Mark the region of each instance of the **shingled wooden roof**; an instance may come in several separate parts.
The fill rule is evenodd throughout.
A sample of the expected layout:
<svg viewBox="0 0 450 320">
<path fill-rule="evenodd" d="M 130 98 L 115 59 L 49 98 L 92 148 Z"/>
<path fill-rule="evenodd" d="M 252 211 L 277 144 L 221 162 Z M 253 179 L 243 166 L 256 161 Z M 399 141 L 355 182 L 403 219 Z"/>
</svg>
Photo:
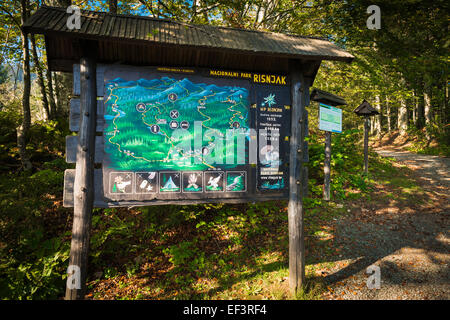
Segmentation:
<svg viewBox="0 0 450 320">
<path fill-rule="evenodd" d="M 337 60 L 349 62 L 353 60 L 353 56 L 327 40 L 319 38 L 247 30 L 204 25 L 193 25 L 171 20 L 129 15 L 120 15 L 101 12 L 87 11 L 81 10 L 81 29 L 69 30 L 66 25 L 69 15 L 64 8 L 41 6 L 26 22 L 24 26 L 26 32 L 44 34 L 51 41 L 58 41 L 59 48 L 47 48 L 51 50 L 55 49 L 55 59 L 73 59 L 76 54 L 70 50 L 70 45 L 68 39 L 79 38 L 97 40 L 101 42 L 120 44 L 128 43 L 139 47 L 157 45 L 171 48 L 175 45 L 179 48 L 192 49 L 202 49 L 226 51 L 232 54 L 245 54 L 292 59 L 325 60 Z M 104 51 L 103 60 L 111 60 Z"/>
<path fill-rule="evenodd" d="M 328 92 L 315 88 L 311 93 L 310 98 L 311 101 L 315 101 L 329 105 L 334 106 L 343 105 L 347 105 L 346 101 L 343 98 Z"/>
<path fill-rule="evenodd" d="M 364 99 L 363 102 L 353 111 L 359 116 L 371 116 L 379 114 L 379 112 L 374 108 Z"/>
</svg>

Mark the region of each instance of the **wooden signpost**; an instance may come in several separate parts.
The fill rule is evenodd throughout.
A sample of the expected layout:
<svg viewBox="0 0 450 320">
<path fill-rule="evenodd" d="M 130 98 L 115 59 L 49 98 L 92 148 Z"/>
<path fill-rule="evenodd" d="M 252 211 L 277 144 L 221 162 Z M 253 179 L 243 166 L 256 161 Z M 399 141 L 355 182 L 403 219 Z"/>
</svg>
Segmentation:
<svg viewBox="0 0 450 320">
<path fill-rule="evenodd" d="M 93 207 L 124 207 L 166 204 L 191 204 L 215 202 L 235 203 L 271 200 L 287 200 L 289 233 L 289 285 L 294 293 L 302 286 L 305 273 L 302 195 L 307 191 L 307 168 L 302 163 L 308 161 L 307 133 L 308 119 L 305 107 L 309 104 L 309 91 L 322 59 L 352 61 L 353 57 L 327 40 L 214 27 L 192 26 L 172 21 L 136 16 L 123 16 L 82 10 L 80 30 L 69 30 L 64 22 L 68 16 L 65 9 L 42 6 L 25 24 L 26 32 L 45 34 L 48 64 L 53 71 L 74 72 L 74 97 L 71 102 L 70 129 L 79 135 L 67 137 L 66 160 L 77 165 L 64 173 L 64 206 L 75 208 L 66 295 L 66 299 L 83 299 L 86 288 L 90 227 Z"/>
<path fill-rule="evenodd" d="M 79 283 L 82 285 L 77 287 L 68 286 L 66 289 L 66 300 L 80 299 L 84 299 L 86 276 L 87 278 L 87 263 L 89 248 L 90 231 L 92 212 L 94 201 L 94 166 L 96 117 L 97 106 L 96 83 L 96 43 L 92 43 L 88 41 L 82 41 L 80 46 L 84 56 L 80 59 L 80 81 L 81 85 L 80 100 L 80 127 L 78 138 L 76 157 L 76 167 L 73 192 L 74 204 L 74 214 L 70 257 L 69 266 L 79 266 L 79 274 L 73 275 L 79 278 Z M 78 273 L 78 268 L 75 269 Z"/>
<path fill-rule="evenodd" d="M 291 116 L 290 166 L 289 171 L 289 191 L 288 214 L 289 244 L 289 285 L 295 293 L 302 286 L 305 276 L 304 246 L 303 205 L 303 199 L 301 186 L 303 169 L 302 161 L 304 152 L 304 146 L 306 110 L 306 98 L 309 92 L 309 83 L 302 77 L 299 63 L 292 63 L 291 70 L 291 76 L 292 80 L 291 87 L 292 104 L 293 108 Z"/>
<path fill-rule="evenodd" d="M 331 166 L 331 138 L 332 132 L 338 133 L 342 133 L 342 110 L 334 107 L 340 105 L 347 105 L 344 99 L 340 97 L 315 88 L 311 94 L 311 100 L 319 102 L 319 129 L 325 131 L 324 164 L 324 178 L 323 199 L 329 202 L 330 198 Z"/>
<path fill-rule="evenodd" d="M 366 176 L 368 173 L 368 151 L 369 129 L 370 129 L 369 120 L 370 116 L 378 115 L 380 113 L 374 108 L 364 99 L 363 102 L 353 111 L 359 116 L 365 117 L 364 118 L 364 172 Z"/>
</svg>

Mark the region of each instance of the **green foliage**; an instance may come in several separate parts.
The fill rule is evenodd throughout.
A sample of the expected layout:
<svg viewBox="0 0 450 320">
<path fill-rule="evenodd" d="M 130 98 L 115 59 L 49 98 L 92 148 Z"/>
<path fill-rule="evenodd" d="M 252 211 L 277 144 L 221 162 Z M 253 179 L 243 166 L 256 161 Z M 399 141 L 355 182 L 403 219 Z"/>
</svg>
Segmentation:
<svg viewBox="0 0 450 320">
<path fill-rule="evenodd" d="M 62 119 L 57 121 L 37 121 L 31 125 L 29 136 L 29 142 L 26 148 L 31 155 L 31 160 L 40 163 L 50 162 L 56 159 L 62 159 L 65 151 L 65 137 L 70 134 L 68 127 L 68 123 L 66 119 Z M 19 164 L 19 157 L 16 138 L 16 129 L 20 122 L 20 115 L 17 111 L 19 108 L 14 101 L 3 111 L 0 111 L 0 171 L 9 171 Z"/>
<path fill-rule="evenodd" d="M 337 199 L 343 199 L 347 198 L 349 189 L 353 189 L 365 193 L 369 191 L 370 187 L 370 183 L 363 173 L 363 154 L 362 149 L 358 144 L 362 136 L 362 131 L 355 129 L 345 130 L 340 134 L 332 134 L 331 171 L 331 180 L 330 185 L 332 193 Z M 310 162 L 308 163 L 310 179 L 309 190 L 313 196 L 317 196 L 321 197 L 322 191 L 320 184 L 322 184 L 323 178 L 324 144 L 322 133 L 310 135 L 309 144 Z M 318 181 L 322 181 L 318 185 Z"/>
<path fill-rule="evenodd" d="M 174 268 L 179 268 L 183 266 L 188 266 L 187 262 L 196 256 L 197 250 L 198 250 L 193 243 L 188 241 L 184 241 L 176 245 L 163 249 L 163 253 L 170 256 L 169 261 L 176 267 Z"/>
<path fill-rule="evenodd" d="M 450 130 L 443 130 L 435 125 L 434 124 L 430 124 L 422 130 L 419 130 L 411 126 L 408 130 L 409 136 L 414 137 L 411 146 L 407 149 L 413 152 L 421 154 L 438 155 L 443 156 L 450 157 Z M 432 136 L 437 138 L 435 142 L 432 146 L 430 140 L 427 136 L 425 132 L 427 132 Z"/>
<path fill-rule="evenodd" d="M 60 197 L 62 193 L 63 171 L 56 171 L 52 169 L 43 169 L 28 177 L 14 174 L 0 176 L 0 205 L 2 209 L 1 222 L 1 241 L 4 245 L 0 248 L 0 297 L 4 299 L 33 299 L 56 298 L 64 287 L 64 277 L 69 248 L 69 243 L 64 239 L 65 235 L 60 229 L 61 225 L 47 225 L 46 221 L 50 219 L 54 220 L 55 209 L 62 214 L 67 214 L 67 210 L 59 210 L 55 208 L 54 201 L 55 194 Z M 45 166 L 53 167 L 52 162 Z"/>
<path fill-rule="evenodd" d="M 45 161 L 49 161 L 57 157 L 61 157 L 64 155 L 65 145 L 65 137 L 70 134 L 69 127 L 67 121 L 62 119 L 57 121 L 35 122 L 30 129 L 29 137 L 30 137 L 28 148 L 33 151 L 32 156 L 32 160 Z"/>
<path fill-rule="evenodd" d="M 8 79 L 9 78 L 8 73 L 8 69 L 4 65 L 0 65 L 0 84 L 1 84 L 5 83 Z"/>
<path fill-rule="evenodd" d="M 41 162 L 34 173 L 3 172 L 0 176 L 0 243 L 0 299 L 47 299 L 61 296 L 64 286 L 65 273 L 70 244 L 67 237 L 70 232 L 70 226 L 65 223 L 70 210 L 61 208 L 60 203 L 62 190 L 64 171 L 68 167 L 63 158 L 57 156 L 64 151 L 64 137 L 58 128 L 59 124 L 54 122 L 47 124 L 34 123 L 33 130 L 34 138 L 42 140 L 30 146 L 30 150 L 38 145 L 51 145 L 53 148 L 46 148 L 39 157 L 37 153 L 33 153 L 38 160 L 50 159 L 46 162 Z M 12 134 L 1 136 L 2 145 L 9 146 L 11 152 L 1 158 L 2 163 L 14 164 L 14 155 L 11 146 L 17 138 Z M 13 112 L 0 112 L 0 130 L 11 130 L 17 123 Z"/>
<path fill-rule="evenodd" d="M 69 255 L 69 242 L 64 242 L 59 238 L 53 238 L 43 241 L 42 238 L 32 238 L 33 235 L 27 234 L 28 238 L 21 244 L 30 248 L 34 248 L 34 252 L 21 262 L 12 259 L 7 262 L 0 265 L 0 298 L 5 299 L 54 299 L 60 296 L 65 284 L 65 270 Z M 35 248 L 37 244 L 40 248 Z"/>
</svg>

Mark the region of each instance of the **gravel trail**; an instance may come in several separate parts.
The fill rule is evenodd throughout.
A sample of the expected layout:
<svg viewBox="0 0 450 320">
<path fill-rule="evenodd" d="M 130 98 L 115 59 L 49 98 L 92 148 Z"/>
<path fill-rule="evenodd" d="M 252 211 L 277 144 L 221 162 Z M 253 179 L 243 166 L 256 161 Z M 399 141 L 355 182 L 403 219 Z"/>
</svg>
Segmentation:
<svg viewBox="0 0 450 320">
<path fill-rule="evenodd" d="M 398 161 L 406 165 L 415 171 L 419 179 L 426 183 L 436 186 L 441 186 L 446 187 L 448 192 L 450 185 L 450 158 L 427 155 L 421 155 L 405 151 L 398 151 L 386 149 L 377 149 L 376 152 L 384 157 L 394 158 Z"/>
<path fill-rule="evenodd" d="M 395 158 L 398 164 L 405 165 L 413 170 L 412 177 L 424 192 L 425 201 L 415 203 L 414 199 L 401 203 L 396 198 L 376 204 L 362 203 L 351 208 L 351 214 L 335 222 L 335 245 L 341 249 L 341 260 L 336 262 L 325 278 L 329 291 L 324 295 L 324 299 L 356 299 L 411 300 L 433 299 L 446 300 L 450 299 L 450 207 L 449 203 L 450 177 L 450 159 L 435 156 L 421 155 L 403 151 L 379 149 L 374 150 L 384 157 Z M 368 266 L 379 270 L 380 278 L 379 288 L 368 289 L 369 274 Z"/>
</svg>

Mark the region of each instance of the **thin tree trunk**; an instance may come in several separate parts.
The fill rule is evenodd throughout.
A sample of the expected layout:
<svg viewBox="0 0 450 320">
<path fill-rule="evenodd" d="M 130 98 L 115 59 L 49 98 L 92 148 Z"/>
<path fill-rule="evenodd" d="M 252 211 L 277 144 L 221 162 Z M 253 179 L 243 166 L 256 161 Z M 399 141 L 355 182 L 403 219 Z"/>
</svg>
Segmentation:
<svg viewBox="0 0 450 320">
<path fill-rule="evenodd" d="M 22 100 L 22 104 L 23 116 L 21 125 L 17 129 L 17 143 L 21 162 L 24 170 L 30 170 L 32 166 L 29 156 L 26 150 L 27 140 L 31 123 L 30 94 L 31 87 L 30 72 L 30 61 L 28 43 L 28 36 L 21 27 L 21 36 L 23 56 L 22 66 L 23 72 L 23 78 L 24 84 Z M 23 26 L 27 18 L 28 2 L 27 0 L 21 0 L 21 25 Z"/>
<path fill-rule="evenodd" d="M 445 124 L 444 120 L 446 105 L 446 94 L 445 85 L 443 84 L 439 87 L 439 91 L 441 92 L 443 98 L 441 102 L 439 104 L 439 119 L 437 119 L 437 123 L 439 123 L 439 127 L 442 128 L 443 128 Z"/>
<path fill-rule="evenodd" d="M 448 79 L 446 76 L 446 80 L 444 85 L 445 87 L 445 93 L 444 106 L 442 118 L 442 124 L 444 125 L 448 123 L 449 123 L 449 117 L 448 106 L 449 96 L 448 83 Z"/>
<path fill-rule="evenodd" d="M 374 117 L 371 117 L 369 120 L 369 135 L 371 136 L 373 135 L 375 130 L 373 129 L 375 128 L 374 121 Z"/>
<path fill-rule="evenodd" d="M 427 125 L 431 124 L 432 119 L 432 115 L 431 96 L 431 87 L 430 80 L 426 80 L 424 94 L 424 108 L 425 124 Z"/>
<path fill-rule="evenodd" d="M 391 121 L 391 107 L 389 103 L 388 96 L 386 96 L 386 102 L 387 118 L 387 123 L 388 133 L 390 134 L 392 130 Z"/>
<path fill-rule="evenodd" d="M 423 87 L 420 96 L 418 96 L 418 101 L 417 120 L 417 127 L 418 129 L 422 129 L 424 126 L 425 121 L 424 120 L 424 102 L 423 91 Z"/>
<path fill-rule="evenodd" d="M 400 99 L 400 106 L 398 109 L 398 128 L 401 135 L 405 134 L 406 133 L 408 120 L 407 107 L 406 102 L 403 96 Z"/>
<path fill-rule="evenodd" d="M 413 95 L 413 102 L 412 115 L 412 119 L 415 126 L 417 127 L 417 119 L 418 103 L 418 99 L 417 94 L 415 89 L 414 88 Z"/>
<path fill-rule="evenodd" d="M 42 105 L 44 113 L 44 120 L 47 120 L 51 118 L 47 96 L 42 69 L 38 59 L 36 44 L 34 35 L 31 35 L 30 38 L 31 45 L 34 64 L 35 66 L 38 78 L 38 83 L 42 97 Z"/>
<path fill-rule="evenodd" d="M 374 117 L 375 127 L 376 134 L 377 136 L 381 136 L 382 134 L 382 108 L 380 98 L 381 97 L 377 94 L 375 97 L 375 102 L 376 108 L 379 112 L 379 115 L 378 115 Z"/>
<path fill-rule="evenodd" d="M 427 139 L 430 139 L 430 127 L 432 119 L 432 115 L 431 96 L 431 87 L 428 79 L 425 85 L 424 96 L 424 114 L 426 130 L 426 135 Z"/>
<path fill-rule="evenodd" d="M 53 80 L 52 73 L 49 68 L 48 66 L 46 69 L 47 82 L 48 86 L 48 92 L 50 108 L 50 114 L 52 119 L 54 119 L 57 117 L 58 113 L 57 106 L 55 102 L 54 92 L 53 87 Z"/>
<path fill-rule="evenodd" d="M 60 72 L 56 72 L 55 75 L 55 95 L 57 108 L 58 110 L 62 110 L 63 104 L 62 90 L 62 86 L 61 84 L 63 81 L 63 76 Z"/>
</svg>

